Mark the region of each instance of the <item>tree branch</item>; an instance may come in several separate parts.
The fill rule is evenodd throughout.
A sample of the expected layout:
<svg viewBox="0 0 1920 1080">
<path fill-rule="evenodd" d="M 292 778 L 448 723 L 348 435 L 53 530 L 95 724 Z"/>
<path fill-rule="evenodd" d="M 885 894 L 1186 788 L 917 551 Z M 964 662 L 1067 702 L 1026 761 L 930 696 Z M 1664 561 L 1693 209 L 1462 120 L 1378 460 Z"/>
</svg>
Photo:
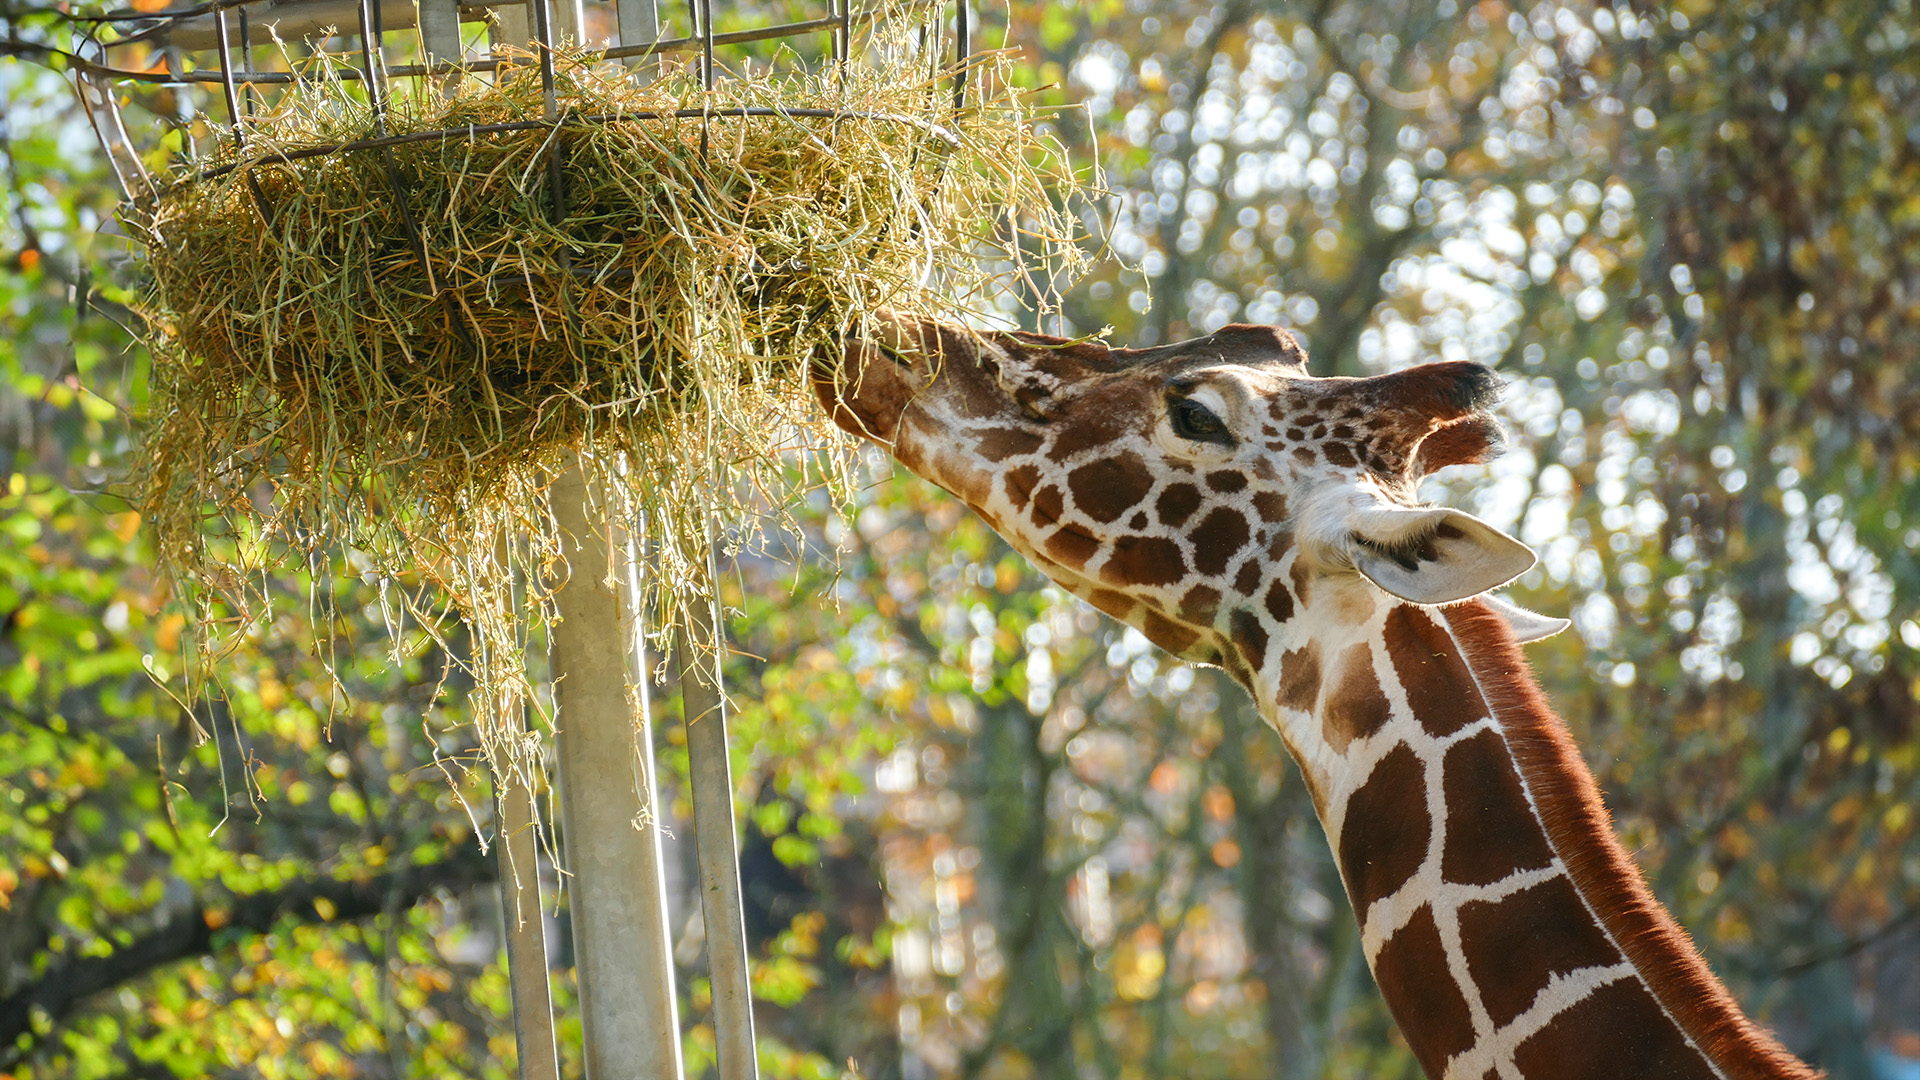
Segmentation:
<svg viewBox="0 0 1920 1080">
<path fill-rule="evenodd" d="M 409 907 L 442 888 L 478 885 L 495 880 L 496 861 L 468 843 L 446 862 L 415 866 L 358 881 L 310 878 L 278 890 L 241 895 L 226 894 L 197 901 L 136 940 L 103 956 L 83 957 L 52 966 L 39 978 L 0 1000 L 0 1067 L 9 1066 L 26 1055 L 18 1044 L 21 1036 L 34 1034 L 36 1014 L 42 1025 L 61 1022 L 91 997 L 179 960 L 211 954 L 243 935 L 271 933 L 281 921 L 322 922 L 315 903 L 323 900 L 332 906 L 331 921 L 353 921 L 384 912 L 389 895 L 399 895 Z"/>
</svg>

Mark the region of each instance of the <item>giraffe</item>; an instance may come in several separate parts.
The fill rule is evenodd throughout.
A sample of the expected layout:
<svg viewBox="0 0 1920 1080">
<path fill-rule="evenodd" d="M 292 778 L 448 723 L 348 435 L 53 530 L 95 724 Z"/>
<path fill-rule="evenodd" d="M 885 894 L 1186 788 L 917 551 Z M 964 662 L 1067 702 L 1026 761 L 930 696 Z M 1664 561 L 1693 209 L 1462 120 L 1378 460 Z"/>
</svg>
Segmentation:
<svg viewBox="0 0 1920 1080">
<path fill-rule="evenodd" d="M 1023 333 L 979 334 L 946 324 L 884 317 L 813 371 L 817 395 L 840 427 L 884 445 L 903 466 L 959 497 L 1054 581 L 1182 659 L 1220 666 L 1247 690 L 1297 761 L 1336 856 L 1374 978 L 1423 1070 L 1435 1080 L 1807 1079 L 1818 1075 L 1747 1019 L 1646 884 L 1615 836 L 1593 777 L 1535 682 L 1518 646 L 1567 626 L 1490 595 L 1536 562 L 1521 542 L 1463 511 L 1417 503 L 1418 480 L 1446 465 L 1485 461 L 1505 444 L 1489 410 L 1503 385 L 1485 366 L 1449 361 L 1363 379 L 1309 376 L 1299 343 L 1281 328 L 1234 324 L 1195 341 L 1131 350 Z"/>
</svg>

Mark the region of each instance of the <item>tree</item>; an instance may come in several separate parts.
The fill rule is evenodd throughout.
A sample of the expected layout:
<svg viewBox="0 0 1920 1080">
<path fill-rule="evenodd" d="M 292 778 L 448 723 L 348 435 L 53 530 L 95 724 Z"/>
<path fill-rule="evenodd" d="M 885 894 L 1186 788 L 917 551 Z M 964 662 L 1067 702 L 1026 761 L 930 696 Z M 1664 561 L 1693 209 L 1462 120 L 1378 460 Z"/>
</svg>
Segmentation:
<svg viewBox="0 0 1920 1080">
<path fill-rule="evenodd" d="M 1055 323 L 1144 345 L 1247 319 L 1292 325 L 1321 373 L 1359 373 L 1444 357 L 1494 363 L 1508 379 L 1513 451 L 1491 466 L 1443 477 L 1430 492 L 1513 528 L 1545 556 L 1516 598 L 1575 619 L 1578 631 L 1530 648 L 1655 886 L 1748 1006 L 1837 1077 L 1867 1077 L 1871 1051 L 1912 1040 L 1917 1003 L 1898 980 L 1920 952 L 1915 824 L 1920 638 L 1914 375 L 1919 84 L 1909 4 L 1474 4 L 1150 5 L 1093 0 L 991 12 L 981 40 L 1010 36 L 1074 152 L 1105 165 L 1115 198 L 1087 221 L 1118 259 L 1069 293 Z M 1053 589 L 959 506 L 914 481 L 870 488 L 845 522 L 821 509 L 773 546 L 801 569 L 750 553 L 733 564 L 737 743 L 770 1071 L 822 1076 L 854 1057 L 863 1075 L 1416 1075 L 1369 985 L 1335 870 L 1284 752 L 1221 677 L 1176 664 Z M 0 1059 L 15 1074 L 508 1075 L 511 1042 L 477 835 L 488 831 L 484 784 L 463 774 L 458 641 L 387 635 L 375 585 L 336 572 L 342 622 L 313 628 L 291 604 L 231 669 L 224 698 L 175 702 L 143 671 L 145 655 L 175 695 L 179 628 L 114 485 L 140 399 L 142 354 L 126 345 L 126 277 L 90 230 L 111 204 L 95 159 L 60 151 L 74 120 L 56 80 L 18 64 L 3 68 L 8 127 L 0 442 L 8 476 L 0 563 L 0 1005 L 42 1002 Z M 709 1044 L 696 963 L 684 971 L 691 1061 Z M 8 37 L 46 41 L 48 23 L 8 16 Z M 670 723 L 661 748 L 669 775 L 685 768 Z"/>
</svg>

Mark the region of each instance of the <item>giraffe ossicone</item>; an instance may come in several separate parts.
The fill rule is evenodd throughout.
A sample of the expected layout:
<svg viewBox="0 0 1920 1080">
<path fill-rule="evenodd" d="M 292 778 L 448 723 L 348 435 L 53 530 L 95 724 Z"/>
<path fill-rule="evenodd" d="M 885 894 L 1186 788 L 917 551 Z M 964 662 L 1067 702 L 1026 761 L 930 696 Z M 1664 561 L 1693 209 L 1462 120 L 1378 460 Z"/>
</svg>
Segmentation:
<svg viewBox="0 0 1920 1080">
<path fill-rule="evenodd" d="M 1746 1018 L 1651 892 L 1614 835 L 1592 775 L 1538 689 L 1517 647 L 1569 625 L 1490 595 L 1534 564 L 1525 545 L 1469 513 L 1417 503 L 1419 480 L 1443 466 L 1484 461 L 1505 445 L 1492 407 L 1502 384 L 1485 366 L 1447 361 L 1369 378 L 1315 378 L 1298 343 L 1280 328 L 1234 325 L 1197 340 L 1133 351 L 1022 333 L 981 334 L 946 324 L 876 318 L 814 374 L 819 399 L 842 428 L 885 445 L 905 467 L 955 494 L 1057 583 L 1181 658 L 1223 666 L 1251 695 L 1299 763 L 1342 872 L 1373 975 L 1422 1067 L 1435 1080 L 1800 1079 L 1817 1075 Z"/>
</svg>

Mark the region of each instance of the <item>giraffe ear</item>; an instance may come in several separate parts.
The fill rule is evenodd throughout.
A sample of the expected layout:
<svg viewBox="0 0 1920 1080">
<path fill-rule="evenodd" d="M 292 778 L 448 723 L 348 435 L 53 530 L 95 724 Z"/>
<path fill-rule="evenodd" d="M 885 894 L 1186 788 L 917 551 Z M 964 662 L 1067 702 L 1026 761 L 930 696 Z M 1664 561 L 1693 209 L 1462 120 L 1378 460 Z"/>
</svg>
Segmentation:
<svg viewBox="0 0 1920 1080">
<path fill-rule="evenodd" d="M 1354 511 L 1349 521 L 1352 542 L 1350 552 L 1354 568 L 1386 592 L 1414 603 L 1438 605 L 1473 597 L 1506 584 L 1535 565 L 1536 556 L 1525 544 L 1468 513 L 1446 508 L 1420 510 L 1378 505 Z"/>
<path fill-rule="evenodd" d="M 1524 644 L 1553 636 L 1573 625 L 1567 619 L 1548 616 L 1520 607 L 1501 597 L 1485 595 L 1479 598 L 1490 610 L 1508 623 L 1517 643 Z"/>
</svg>

